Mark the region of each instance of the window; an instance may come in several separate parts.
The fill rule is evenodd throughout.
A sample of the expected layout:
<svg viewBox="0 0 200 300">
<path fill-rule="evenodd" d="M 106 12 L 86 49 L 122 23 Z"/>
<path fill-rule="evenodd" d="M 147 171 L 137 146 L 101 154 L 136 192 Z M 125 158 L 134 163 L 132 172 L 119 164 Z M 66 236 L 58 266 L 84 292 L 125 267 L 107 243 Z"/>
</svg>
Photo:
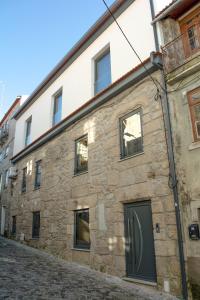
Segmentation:
<svg viewBox="0 0 200 300">
<path fill-rule="evenodd" d="M 183 39 L 183 41 L 185 56 L 188 57 L 200 50 L 200 11 L 198 7 L 197 9 L 183 19 L 180 24 L 181 31 Z"/>
<path fill-rule="evenodd" d="M 138 109 L 128 114 L 124 117 L 120 119 L 120 130 L 121 150 L 121 158 L 125 158 L 142 152 L 143 150 L 142 130 L 141 125 L 141 109 Z"/>
<path fill-rule="evenodd" d="M 85 210 L 81 210 L 75 211 L 75 230 L 74 247 L 77 248 L 89 249 L 90 247 L 90 240 L 89 221 L 89 209 L 83 209 Z"/>
<path fill-rule="evenodd" d="M 5 172 L 5 179 L 4 184 L 4 188 L 7 188 L 8 186 L 9 175 L 9 171 L 8 168 Z"/>
<path fill-rule="evenodd" d="M 62 93 L 57 94 L 54 98 L 53 111 L 53 126 L 60 122 L 61 118 L 62 110 Z"/>
<path fill-rule="evenodd" d="M 36 162 L 35 167 L 35 185 L 34 183 L 35 189 L 36 189 L 40 188 L 41 184 L 41 170 L 42 172 L 41 167 L 41 160 L 40 160 Z"/>
<path fill-rule="evenodd" d="M 200 87 L 188 93 L 188 97 L 190 112 L 192 124 L 193 131 L 194 141 L 196 141 L 200 140 Z"/>
<path fill-rule="evenodd" d="M 108 49 L 106 52 L 95 60 L 95 94 L 99 93 L 101 91 L 107 87 L 111 82 L 111 67 L 110 56 L 110 52 Z"/>
<path fill-rule="evenodd" d="M 88 169 L 88 139 L 87 134 L 86 136 L 79 138 L 81 139 L 76 140 L 75 145 L 75 174 L 87 171 Z"/>
<path fill-rule="evenodd" d="M 9 152 L 9 145 L 7 145 L 5 151 L 4 157 L 7 157 Z"/>
<path fill-rule="evenodd" d="M 40 232 L 40 212 L 38 211 L 34 212 L 33 211 L 33 216 L 32 231 L 32 238 L 39 238 Z"/>
<path fill-rule="evenodd" d="M 16 233 L 16 216 L 12 216 L 12 233 L 11 231 L 12 235 L 14 235 L 15 237 Z"/>
<path fill-rule="evenodd" d="M 2 186 L 2 174 L 0 174 L 0 192 L 1 194 Z"/>
<path fill-rule="evenodd" d="M 22 184 L 21 189 L 22 193 L 26 192 L 26 183 L 27 171 L 27 167 L 23 169 L 22 172 Z"/>
<path fill-rule="evenodd" d="M 32 117 L 31 117 L 26 121 L 26 125 L 25 138 L 25 146 L 29 145 L 31 141 L 31 129 Z"/>
</svg>

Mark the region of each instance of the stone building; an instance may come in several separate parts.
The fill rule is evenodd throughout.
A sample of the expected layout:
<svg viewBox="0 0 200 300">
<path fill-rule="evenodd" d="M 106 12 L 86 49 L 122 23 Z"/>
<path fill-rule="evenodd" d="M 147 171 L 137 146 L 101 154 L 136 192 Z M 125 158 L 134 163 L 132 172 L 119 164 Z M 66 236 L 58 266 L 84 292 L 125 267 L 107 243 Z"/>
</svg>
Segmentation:
<svg viewBox="0 0 200 300">
<path fill-rule="evenodd" d="M 10 195 L 12 192 L 12 187 L 10 184 L 9 176 L 10 172 L 10 168 L 12 165 L 10 161 L 13 155 L 13 151 L 15 131 L 15 121 L 13 118 L 13 116 L 20 104 L 20 98 L 22 97 L 17 97 L 13 103 L 0 122 L 0 209 L 1 207 L 0 216 L 0 234 L 8 236 L 10 230 L 9 226 L 10 222 Z"/>
<path fill-rule="evenodd" d="M 162 46 L 165 76 L 167 84 L 169 102 L 171 114 L 171 120 L 173 136 L 177 175 L 178 180 L 177 183 L 179 194 L 182 222 L 183 226 L 184 246 L 188 286 L 191 291 L 194 299 L 200 299 L 200 236 L 199 232 L 200 220 L 200 185 L 198 179 L 200 175 L 200 5 L 199 1 L 173 1 L 169 6 L 158 15 L 154 21 L 160 29 L 162 41 Z"/>
<path fill-rule="evenodd" d="M 157 93 L 163 79 L 161 70 L 162 62 L 160 54 L 156 52 L 154 32 L 151 22 L 152 1 L 140 0 L 121 0 L 114 3 L 110 8 L 125 32 L 138 51 L 143 62 L 138 65 L 138 60 L 109 13 L 105 13 L 43 81 L 20 108 L 15 115 L 16 129 L 13 163 L 18 172 L 17 178 L 12 180 L 13 192 L 11 199 L 11 213 L 10 224 L 16 228 L 16 239 L 69 260 L 88 265 L 95 269 L 158 288 L 177 295 L 181 295 L 181 279 L 174 200 L 172 190 L 169 186 L 169 165 L 165 123 L 163 118 L 164 100 L 163 90 Z M 140 19 L 142 11 L 145 17 Z"/>
</svg>

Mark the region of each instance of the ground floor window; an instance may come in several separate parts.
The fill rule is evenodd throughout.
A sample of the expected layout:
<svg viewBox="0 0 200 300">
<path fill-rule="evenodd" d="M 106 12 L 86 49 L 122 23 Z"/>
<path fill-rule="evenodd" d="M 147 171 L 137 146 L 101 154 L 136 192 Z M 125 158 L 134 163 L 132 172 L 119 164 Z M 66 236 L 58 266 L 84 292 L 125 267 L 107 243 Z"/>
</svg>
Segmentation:
<svg viewBox="0 0 200 300">
<path fill-rule="evenodd" d="M 89 221 L 89 209 L 85 209 L 83 210 L 79 210 L 75 211 L 75 230 L 74 243 L 74 247 L 77 248 L 89 249 L 90 247 L 90 240 Z"/>
<path fill-rule="evenodd" d="M 34 212 L 33 211 L 33 215 L 32 230 L 32 238 L 39 238 L 40 232 L 40 212 L 38 211 Z"/>
<path fill-rule="evenodd" d="M 12 216 L 12 235 L 14 235 L 15 237 L 16 233 L 16 216 Z"/>
</svg>

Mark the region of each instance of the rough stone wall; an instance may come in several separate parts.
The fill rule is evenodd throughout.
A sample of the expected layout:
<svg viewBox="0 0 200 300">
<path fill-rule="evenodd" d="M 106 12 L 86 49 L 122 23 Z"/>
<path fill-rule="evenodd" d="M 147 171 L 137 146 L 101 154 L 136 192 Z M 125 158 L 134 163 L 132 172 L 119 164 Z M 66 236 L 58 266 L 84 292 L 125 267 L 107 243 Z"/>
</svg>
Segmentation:
<svg viewBox="0 0 200 300">
<path fill-rule="evenodd" d="M 124 213 L 123 203 L 138 201 L 145 199 L 151 199 L 154 229 L 156 223 L 160 223 L 160 233 L 154 233 L 158 288 L 163 290 L 164 280 L 168 280 L 170 284 L 170 292 L 180 295 L 180 276 L 175 214 L 172 193 L 168 186 L 168 176 L 169 172 L 164 128 L 161 107 L 160 103 L 153 100 L 157 89 L 148 78 L 123 92 L 67 129 L 61 134 L 40 148 L 19 161 L 17 165 L 19 173 L 18 177 L 14 184 L 14 194 L 12 198 L 12 215 L 17 215 L 17 239 L 22 232 L 25 236 L 25 242 L 32 246 L 41 248 L 65 259 L 88 265 L 95 269 L 122 277 L 126 275 L 125 266 Z M 119 118 L 134 110 L 142 106 L 143 114 L 142 121 L 144 140 L 144 153 L 128 159 L 120 160 L 119 123 Z M 89 208 L 91 247 L 90 251 L 80 251 L 73 249 L 74 209 Z M 88 151 L 89 155 L 88 172 L 78 176 L 74 176 L 74 141 L 86 133 L 88 134 Z M 34 210 L 41 210 L 41 217 L 40 240 L 31 240 L 32 226 L 32 214 Z M 42 158 L 42 184 L 40 190 L 34 190 L 34 162 Z M 22 168 L 28 166 L 27 192 L 21 195 Z M 160 81 L 160 72 L 154 74 Z"/>
</svg>

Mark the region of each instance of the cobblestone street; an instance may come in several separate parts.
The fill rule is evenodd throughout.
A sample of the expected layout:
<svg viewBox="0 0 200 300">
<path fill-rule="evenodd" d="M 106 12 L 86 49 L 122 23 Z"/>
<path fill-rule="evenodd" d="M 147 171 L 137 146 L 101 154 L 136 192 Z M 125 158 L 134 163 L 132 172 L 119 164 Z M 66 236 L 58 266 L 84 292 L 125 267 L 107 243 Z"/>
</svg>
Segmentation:
<svg viewBox="0 0 200 300">
<path fill-rule="evenodd" d="M 75 264 L 69 263 L 42 252 L 6 239 L 0 238 L 0 299 L 25 299 L 29 300 L 34 299 L 65 299 L 76 300 L 119 299 L 158 299 L 167 300 L 176 298 L 156 292 L 152 289 L 139 287 L 134 284 L 125 282 L 118 278 L 106 275 Z"/>
</svg>

